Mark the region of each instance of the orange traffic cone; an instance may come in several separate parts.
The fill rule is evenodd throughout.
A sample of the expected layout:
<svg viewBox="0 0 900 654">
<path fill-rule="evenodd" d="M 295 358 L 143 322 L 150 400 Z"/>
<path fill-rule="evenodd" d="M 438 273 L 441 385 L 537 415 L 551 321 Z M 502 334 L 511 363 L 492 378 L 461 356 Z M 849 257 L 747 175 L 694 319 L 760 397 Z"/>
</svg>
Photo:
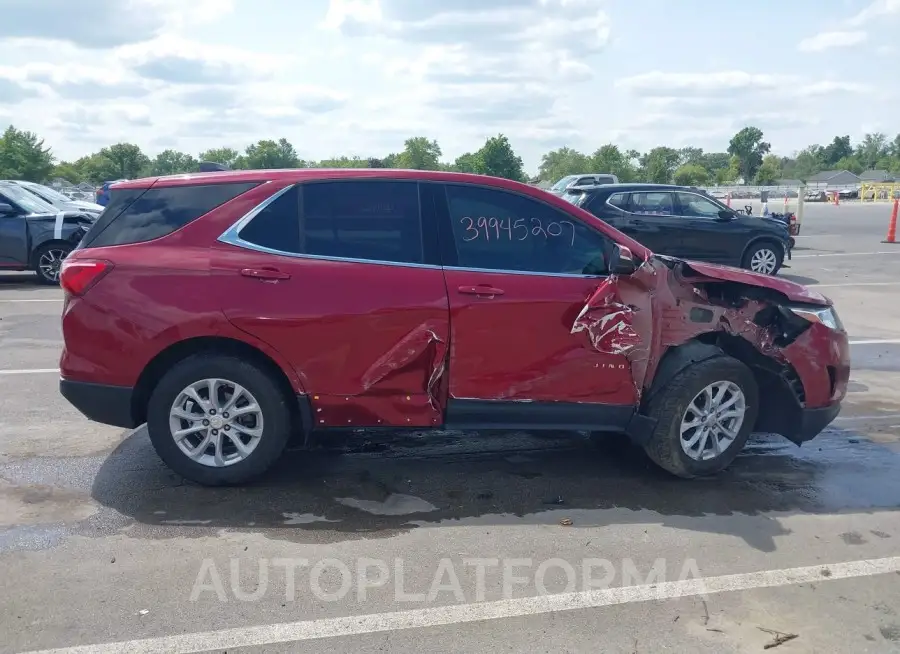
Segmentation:
<svg viewBox="0 0 900 654">
<path fill-rule="evenodd" d="M 898 216 L 898 210 L 900 210 L 900 199 L 895 199 L 894 201 L 887 234 L 886 240 L 882 241 L 883 243 L 896 244 L 896 231 Z"/>
</svg>

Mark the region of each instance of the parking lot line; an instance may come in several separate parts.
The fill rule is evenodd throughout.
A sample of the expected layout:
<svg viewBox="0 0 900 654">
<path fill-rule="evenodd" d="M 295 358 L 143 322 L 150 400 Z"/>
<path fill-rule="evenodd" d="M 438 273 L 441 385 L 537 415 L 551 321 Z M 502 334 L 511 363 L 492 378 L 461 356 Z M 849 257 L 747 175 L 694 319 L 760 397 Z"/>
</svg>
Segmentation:
<svg viewBox="0 0 900 654">
<path fill-rule="evenodd" d="M 36 299 L 0 299 L 0 303 L 40 303 L 59 302 L 63 300 L 63 297 L 56 297 L 58 298 Z"/>
<path fill-rule="evenodd" d="M 144 652 L 190 653 L 272 645 L 328 638 L 343 637 L 519 617 L 626 604 L 793 585 L 865 577 L 900 572 L 900 556 L 746 573 L 585 591 L 402 611 L 283 623 L 159 637 L 120 642 L 34 651 L 25 654 L 138 654 Z"/>
<path fill-rule="evenodd" d="M 14 369 L 0 370 L 0 375 L 15 375 L 40 374 L 59 373 L 58 367 L 53 369 Z"/>
<path fill-rule="evenodd" d="M 810 284 L 809 286 L 813 288 L 830 288 L 845 287 L 868 286 L 893 286 L 900 285 L 900 281 L 893 282 L 850 282 L 831 284 Z"/>
<path fill-rule="evenodd" d="M 877 255 L 896 254 L 900 254 L 900 248 L 895 250 L 860 252 L 847 252 L 831 253 L 809 254 L 803 254 L 793 255 L 791 259 L 808 258 L 833 257 L 858 256 Z"/>
</svg>

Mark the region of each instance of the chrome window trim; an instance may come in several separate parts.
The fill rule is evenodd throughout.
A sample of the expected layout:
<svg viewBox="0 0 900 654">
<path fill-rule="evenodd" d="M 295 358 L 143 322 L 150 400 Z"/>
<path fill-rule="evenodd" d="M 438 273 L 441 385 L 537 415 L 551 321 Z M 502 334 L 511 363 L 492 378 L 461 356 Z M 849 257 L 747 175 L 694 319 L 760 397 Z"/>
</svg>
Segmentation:
<svg viewBox="0 0 900 654">
<path fill-rule="evenodd" d="M 298 253 L 278 250 L 258 245 L 240 238 L 239 232 L 264 210 L 283 195 L 299 184 L 291 184 L 278 191 L 261 202 L 238 220 L 217 238 L 218 242 L 253 251 L 298 259 L 381 265 L 410 268 L 438 270 L 455 270 L 493 274 L 507 274 L 549 277 L 593 279 L 605 279 L 609 275 L 584 275 L 568 273 L 546 273 L 542 272 L 476 268 L 457 266 L 440 266 L 440 265 L 365 259 Z"/>
<path fill-rule="evenodd" d="M 610 201 L 614 196 L 621 195 L 623 196 L 628 195 L 630 196 L 633 193 L 630 191 L 621 191 L 610 194 L 605 200 L 605 204 L 619 212 L 626 214 L 635 215 L 640 215 L 638 214 L 632 214 L 624 209 L 615 205 L 611 204 Z M 630 203 L 630 197 L 629 199 L 629 205 Z"/>
</svg>

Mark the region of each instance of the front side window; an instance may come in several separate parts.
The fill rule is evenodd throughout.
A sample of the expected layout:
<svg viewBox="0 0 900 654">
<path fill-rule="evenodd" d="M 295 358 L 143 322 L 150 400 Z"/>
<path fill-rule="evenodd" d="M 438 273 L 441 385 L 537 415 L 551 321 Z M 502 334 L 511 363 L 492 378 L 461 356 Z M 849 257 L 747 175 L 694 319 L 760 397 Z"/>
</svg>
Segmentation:
<svg viewBox="0 0 900 654">
<path fill-rule="evenodd" d="M 690 193 L 678 193 L 678 199 L 680 206 L 682 215 L 690 217 L 695 217 L 716 218 L 722 209 L 712 201 L 696 194 Z"/>
<path fill-rule="evenodd" d="M 631 202 L 631 212 L 636 214 L 649 215 L 672 215 L 675 213 L 674 208 L 674 201 L 673 194 L 669 192 L 640 192 L 636 193 L 632 193 Z"/>
<path fill-rule="evenodd" d="M 459 267 L 481 269 L 552 274 L 603 275 L 609 273 L 607 264 L 612 245 L 611 241 L 575 218 L 535 200 L 509 192 L 472 186 L 449 185 L 446 190 Z"/>
</svg>

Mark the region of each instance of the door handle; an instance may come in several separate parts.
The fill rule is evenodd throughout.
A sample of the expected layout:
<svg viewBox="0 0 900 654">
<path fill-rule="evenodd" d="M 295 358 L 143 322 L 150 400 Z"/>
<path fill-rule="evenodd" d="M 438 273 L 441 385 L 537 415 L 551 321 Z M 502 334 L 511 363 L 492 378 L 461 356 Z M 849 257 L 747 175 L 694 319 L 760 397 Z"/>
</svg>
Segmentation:
<svg viewBox="0 0 900 654">
<path fill-rule="evenodd" d="M 478 296 L 491 297 L 504 294 L 504 290 L 487 285 L 479 285 L 475 286 L 460 286 L 457 291 L 462 294 L 476 295 Z"/>
<path fill-rule="evenodd" d="M 242 276 L 248 277 L 265 281 L 274 281 L 290 279 L 290 273 L 285 272 L 272 268 L 262 268 L 256 269 L 250 268 L 246 268 L 239 271 Z"/>
</svg>

